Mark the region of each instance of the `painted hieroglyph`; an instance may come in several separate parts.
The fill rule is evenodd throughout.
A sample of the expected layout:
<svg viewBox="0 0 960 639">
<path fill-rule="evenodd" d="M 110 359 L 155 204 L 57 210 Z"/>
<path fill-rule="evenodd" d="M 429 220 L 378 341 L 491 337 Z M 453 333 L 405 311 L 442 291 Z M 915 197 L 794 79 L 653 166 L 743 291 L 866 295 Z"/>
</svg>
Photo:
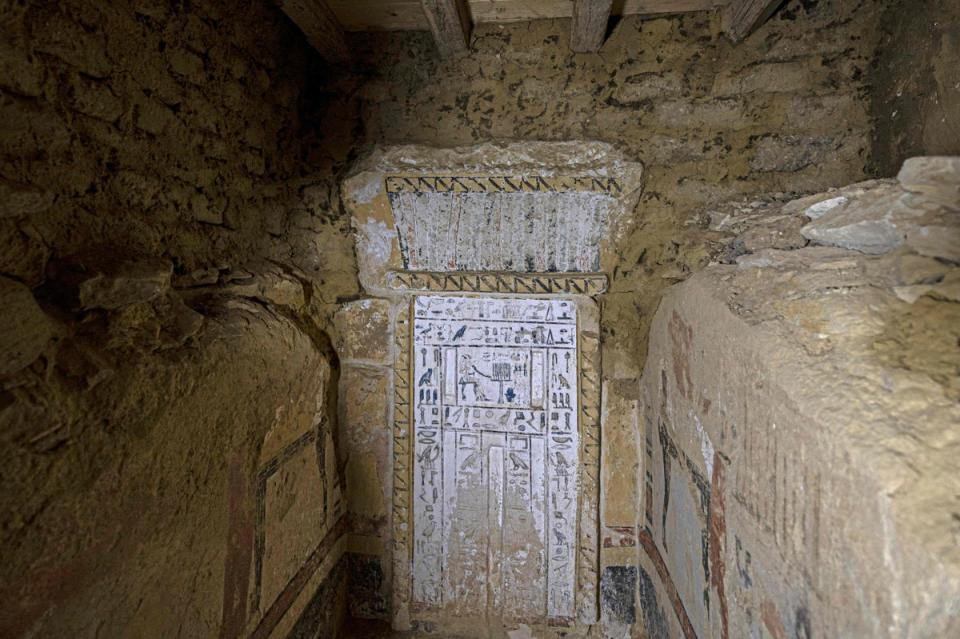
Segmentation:
<svg viewBox="0 0 960 639">
<path fill-rule="evenodd" d="M 608 233 L 623 191 L 619 180 L 609 177 L 518 175 L 479 176 L 387 176 L 385 181 L 387 194 L 395 221 L 404 270 L 423 271 L 464 271 L 588 272 L 600 270 L 600 242 Z"/>
<path fill-rule="evenodd" d="M 460 614 L 490 614 L 507 619 L 569 618 L 575 616 L 575 590 L 579 453 L 578 420 L 578 357 L 576 308 L 574 302 L 564 299 L 439 296 L 418 296 L 414 303 L 412 395 L 414 412 L 413 499 L 413 602 L 426 607 L 442 607 Z"/>
</svg>

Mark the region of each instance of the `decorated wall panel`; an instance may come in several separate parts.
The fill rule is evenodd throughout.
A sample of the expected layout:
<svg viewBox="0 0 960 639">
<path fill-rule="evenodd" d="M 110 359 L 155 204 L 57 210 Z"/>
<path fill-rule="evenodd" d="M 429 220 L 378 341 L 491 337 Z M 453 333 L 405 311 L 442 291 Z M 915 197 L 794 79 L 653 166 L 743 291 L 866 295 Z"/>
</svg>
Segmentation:
<svg viewBox="0 0 960 639">
<path fill-rule="evenodd" d="M 432 296 L 420 296 L 414 304 L 414 491 L 413 602 L 473 614 L 491 613 L 504 618 L 570 618 L 574 616 L 579 445 L 576 307 L 571 300 Z"/>
</svg>

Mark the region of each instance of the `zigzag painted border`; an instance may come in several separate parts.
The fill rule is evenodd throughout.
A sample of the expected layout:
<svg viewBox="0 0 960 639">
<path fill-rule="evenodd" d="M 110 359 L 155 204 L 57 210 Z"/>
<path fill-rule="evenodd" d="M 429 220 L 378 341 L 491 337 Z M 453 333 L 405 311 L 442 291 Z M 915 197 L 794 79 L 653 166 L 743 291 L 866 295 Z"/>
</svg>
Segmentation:
<svg viewBox="0 0 960 639">
<path fill-rule="evenodd" d="M 598 331 L 599 327 L 579 327 L 579 337 L 581 412 L 579 421 L 581 432 L 581 458 L 580 523 L 577 565 L 580 622 L 591 624 L 598 620 L 599 512 L 600 480 L 600 410 L 601 402 L 600 341 Z"/>
<path fill-rule="evenodd" d="M 411 426 L 412 422 L 410 380 L 412 369 L 410 348 L 411 336 L 411 301 L 405 301 L 401 306 L 397 315 L 395 328 L 393 432 L 393 479 L 392 512 L 393 544 L 393 598 L 392 613 L 395 619 L 407 617 L 410 607 L 412 582 L 411 570 L 412 550 L 410 543 L 410 535 L 412 524 L 410 514 L 411 507 L 412 465 Z"/>
<path fill-rule="evenodd" d="M 578 191 L 583 192 L 602 192 L 612 196 L 622 195 L 622 187 L 615 177 L 576 176 L 533 176 L 505 175 L 503 176 L 386 176 L 385 181 L 386 193 L 545 193 Z"/>
<path fill-rule="evenodd" d="M 594 296 L 606 292 L 608 283 L 607 276 L 601 273 L 576 274 L 536 273 L 525 274 L 462 272 L 392 271 L 387 274 L 387 284 L 393 290 L 449 292 L 498 293 L 522 295 L 556 294 L 564 294 Z"/>
</svg>

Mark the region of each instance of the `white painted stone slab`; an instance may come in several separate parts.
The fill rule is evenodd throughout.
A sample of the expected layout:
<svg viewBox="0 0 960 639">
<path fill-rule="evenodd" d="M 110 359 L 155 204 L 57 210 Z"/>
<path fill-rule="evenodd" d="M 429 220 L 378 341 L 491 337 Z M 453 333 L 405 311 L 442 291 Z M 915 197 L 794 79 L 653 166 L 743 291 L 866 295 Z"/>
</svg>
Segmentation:
<svg viewBox="0 0 960 639">
<path fill-rule="evenodd" d="M 416 603 L 464 614 L 488 614 L 507 619 L 574 617 L 579 454 L 576 307 L 572 301 L 555 299 L 422 296 L 416 298 L 413 332 L 414 464 L 413 596 Z"/>
<path fill-rule="evenodd" d="M 616 182 L 608 179 L 601 182 L 609 190 L 578 190 L 563 187 L 559 179 L 532 178 L 545 184 L 539 192 L 499 191 L 490 184 L 518 184 L 531 178 L 503 176 L 481 180 L 474 178 L 442 177 L 418 181 L 409 178 L 401 186 L 407 189 L 389 191 L 388 196 L 398 232 L 400 249 L 405 269 L 421 271 L 469 271 L 570 272 L 597 271 L 600 267 L 600 241 L 608 233 L 611 219 L 618 206 Z M 470 181 L 465 187 L 480 184 L 485 190 L 473 192 L 452 188 L 438 188 L 437 182 L 449 187 L 453 180 Z M 395 182 L 402 178 L 387 178 Z"/>
</svg>

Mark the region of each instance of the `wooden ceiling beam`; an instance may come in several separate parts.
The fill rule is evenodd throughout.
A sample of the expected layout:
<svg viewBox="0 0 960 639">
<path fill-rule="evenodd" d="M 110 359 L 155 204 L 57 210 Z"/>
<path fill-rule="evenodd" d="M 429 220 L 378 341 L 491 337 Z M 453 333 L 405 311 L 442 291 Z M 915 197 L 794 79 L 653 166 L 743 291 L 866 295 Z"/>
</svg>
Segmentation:
<svg viewBox="0 0 960 639">
<path fill-rule="evenodd" d="M 556 18 L 572 18 L 574 3 L 569 0 L 470 0 L 469 4 L 475 22 L 509 22 Z M 726 4 L 726 0 L 619 0 L 613 3 L 612 15 L 654 15 L 712 10 Z M 604 4 L 605 0 L 588 1 L 587 4 Z"/>
<path fill-rule="evenodd" d="M 598 51 L 604 42 L 614 0 L 574 0 L 571 30 L 571 49 L 575 52 L 585 53 Z"/>
<path fill-rule="evenodd" d="M 468 52 L 469 44 L 469 36 L 471 27 L 469 10 L 462 0 L 421 0 L 421 4 L 441 58 L 447 58 Z"/>
<path fill-rule="evenodd" d="M 768 20 L 785 0 L 731 0 L 722 10 L 721 23 L 723 31 L 732 42 L 739 43 Z"/>
<path fill-rule="evenodd" d="M 327 0 L 328 4 L 337 15 L 341 23 L 347 31 L 429 30 L 429 24 L 425 16 L 421 0 Z M 469 7 L 469 15 L 474 23 L 506 23 L 539 19 L 572 18 L 574 3 L 570 0 L 470 0 L 462 3 Z M 612 15 L 658 15 L 713 10 L 726 5 L 728 0 L 614 0 Z"/>
<path fill-rule="evenodd" d="M 276 3 L 291 20 L 300 28 L 310 45 L 328 62 L 335 64 L 343 64 L 348 63 L 351 57 L 344 32 L 335 14 L 328 6 L 324 0 L 275 0 Z"/>
</svg>

